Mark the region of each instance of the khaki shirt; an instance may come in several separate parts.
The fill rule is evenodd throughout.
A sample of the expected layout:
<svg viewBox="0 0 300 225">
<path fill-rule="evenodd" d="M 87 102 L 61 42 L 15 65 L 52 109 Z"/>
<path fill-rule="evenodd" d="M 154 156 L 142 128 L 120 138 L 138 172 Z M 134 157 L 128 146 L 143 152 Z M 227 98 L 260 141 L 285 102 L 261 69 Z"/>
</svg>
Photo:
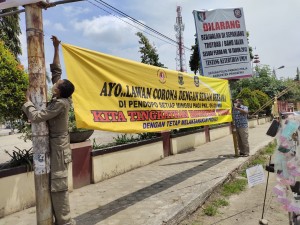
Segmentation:
<svg viewBox="0 0 300 225">
<path fill-rule="evenodd" d="M 68 121 L 69 117 L 68 113 L 71 105 L 71 100 L 66 98 L 58 98 L 60 99 L 53 98 L 46 108 L 47 109 L 37 110 L 33 103 L 29 101 L 24 104 L 22 108 L 25 113 L 30 121 L 34 123 L 45 122 L 45 120 L 48 124 L 49 130 L 50 154 L 51 176 L 51 191 L 60 191 L 68 189 L 67 184 L 67 165 L 71 160 L 71 153 L 69 137 L 68 126 Z M 55 65 L 51 65 L 52 79 L 53 82 L 57 82 L 61 76 L 61 72 L 60 65 Z"/>
<path fill-rule="evenodd" d="M 54 137 L 63 136 L 68 136 L 68 125 L 69 115 L 68 115 L 71 103 L 71 99 L 61 98 L 57 99 L 53 98 L 47 106 L 46 109 L 41 110 L 37 110 L 33 103 L 29 101 L 24 104 L 22 108 L 25 113 L 30 121 L 36 123 L 43 122 L 47 121 L 49 128 L 49 132 L 50 138 Z M 61 77 L 61 70 L 60 65 L 51 64 L 50 66 L 52 74 L 52 82 L 56 83 Z"/>
</svg>

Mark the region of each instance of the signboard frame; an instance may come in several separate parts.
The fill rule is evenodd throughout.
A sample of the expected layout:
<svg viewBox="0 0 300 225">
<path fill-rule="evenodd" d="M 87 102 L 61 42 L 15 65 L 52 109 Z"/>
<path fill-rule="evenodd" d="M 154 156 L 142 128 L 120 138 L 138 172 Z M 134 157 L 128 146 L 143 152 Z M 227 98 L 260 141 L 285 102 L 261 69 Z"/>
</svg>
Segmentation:
<svg viewBox="0 0 300 225">
<path fill-rule="evenodd" d="M 200 64 L 202 75 L 215 78 L 236 79 L 248 77 L 252 76 L 251 60 L 249 50 L 246 27 L 245 24 L 243 8 L 228 8 L 226 9 L 221 9 L 193 11 L 198 41 Z"/>
</svg>

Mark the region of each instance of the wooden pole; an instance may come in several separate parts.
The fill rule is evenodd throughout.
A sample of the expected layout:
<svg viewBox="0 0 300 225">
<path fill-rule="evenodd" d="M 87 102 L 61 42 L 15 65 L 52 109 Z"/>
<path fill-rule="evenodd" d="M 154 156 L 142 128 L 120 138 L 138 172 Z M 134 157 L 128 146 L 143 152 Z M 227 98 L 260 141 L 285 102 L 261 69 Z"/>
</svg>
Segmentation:
<svg viewBox="0 0 300 225">
<path fill-rule="evenodd" d="M 235 157 L 238 157 L 239 156 L 238 147 L 237 133 L 236 128 L 234 124 L 233 109 L 232 105 L 231 107 L 232 119 L 231 125 L 230 123 L 230 127 L 232 135 L 234 147 Z M 230 91 L 230 95 L 231 103 L 233 103 L 232 99 L 232 95 L 230 87 L 232 83 L 229 81 L 228 86 Z"/>
<path fill-rule="evenodd" d="M 209 125 L 205 125 L 207 126 L 204 126 L 205 136 L 206 143 L 210 142 L 211 140 L 210 138 L 210 134 Z"/>
<path fill-rule="evenodd" d="M 171 154 L 171 138 L 170 131 L 163 131 L 162 130 L 161 135 L 163 139 L 163 149 L 164 157 L 170 156 Z"/>
<path fill-rule="evenodd" d="M 233 140 L 235 155 L 235 157 L 238 157 L 239 156 L 238 147 L 237 134 L 236 127 L 235 127 L 233 122 L 231 122 L 231 129 Z"/>
<path fill-rule="evenodd" d="M 38 110 L 45 109 L 47 96 L 46 75 L 45 65 L 44 46 L 43 26 L 42 9 L 37 4 L 25 5 L 26 29 L 27 41 L 28 61 L 29 83 L 29 89 L 30 99 Z M 36 209 L 37 225 L 52 225 L 53 223 L 51 202 L 49 181 L 50 171 L 49 140 L 49 131 L 46 122 L 39 123 L 32 123 L 32 138 L 33 150 L 34 172 L 36 203 Z"/>
</svg>

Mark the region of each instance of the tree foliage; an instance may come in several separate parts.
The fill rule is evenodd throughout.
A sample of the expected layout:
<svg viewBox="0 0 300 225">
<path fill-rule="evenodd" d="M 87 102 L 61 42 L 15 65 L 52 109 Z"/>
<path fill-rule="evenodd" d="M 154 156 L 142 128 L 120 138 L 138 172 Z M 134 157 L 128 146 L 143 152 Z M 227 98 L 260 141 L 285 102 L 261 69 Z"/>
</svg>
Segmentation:
<svg viewBox="0 0 300 225">
<path fill-rule="evenodd" d="M 147 37 L 142 34 L 144 33 L 138 32 L 135 34 L 140 38 L 139 43 L 141 46 L 139 51 L 141 54 L 141 62 L 147 64 L 160 67 L 164 67 L 164 64 L 160 63 L 159 60 L 159 56 L 157 53 L 157 52 L 156 48 L 151 45 Z"/>
<path fill-rule="evenodd" d="M 242 99 L 244 105 L 248 106 L 249 110 L 250 113 L 255 111 L 260 108 L 260 104 L 258 99 L 255 93 L 248 88 L 245 88 L 241 90 L 241 91 L 237 96 L 238 99 Z"/>
<path fill-rule="evenodd" d="M 278 80 L 274 77 L 272 72 L 269 66 L 263 66 L 261 67 L 256 67 L 256 76 L 249 78 L 242 79 L 234 82 L 231 81 L 230 84 L 233 98 L 237 98 L 244 89 L 249 89 L 256 97 L 259 103 L 260 107 L 273 98 L 279 94 L 285 93 L 279 97 L 278 100 L 283 101 L 287 101 L 291 102 L 300 101 L 300 85 L 296 84 L 294 79 Z M 265 112 L 268 114 L 271 112 L 271 104 L 265 108 Z M 251 110 L 256 111 L 255 106 L 252 100 L 251 106 Z M 246 102 L 248 100 L 244 99 Z M 256 100 L 253 101 L 256 102 Z"/>
<path fill-rule="evenodd" d="M 259 90 L 255 90 L 254 93 L 254 94 L 258 100 L 260 107 L 260 108 L 262 107 L 266 107 L 262 110 L 268 115 L 272 114 L 271 113 L 271 107 L 272 109 L 271 103 L 272 103 L 274 102 L 269 103 L 270 97 L 268 95 L 263 92 Z"/>
<path fill-rule="evenodd" d="M 7 121 L 14 121 L 20 118 L 22 114 L 21 107 L 25 100 L 25 92 L 28 86 L 28 75 L 24 72 L 24 68 L 19 63 L 11 52 L 5 47 L 3 42 L 0 40 L 0 119 Z"/>
<path fill-rule="evenodd" d="M 191 48 L 192 52 L 192 55 L 190 57 L 189 64 L 191 71 L 193 71 L 195 75 L 196 75 L 199 70 L 200 73 L 200 64 L 199 66 L 200 61 L 199 54 L 197 38 L 195 38 L 195 46 L 194 44 Z"/>
<path fill-rule="evenodd" d="M 272 98 L 279 92 L 280 92 L 286 88 L 286 87 L 285 83 L 279 80 L 277 80 L 273 75 L 272 77 L 272 72 L 269 66 L 264 66 L 262 67 L 256 67 L 256 73 L 257 75 L 250 78 L 248 78 L 242 79 L 233 83 L 231 83 L 231 86 L 232 94 L 234 98 L 245 88 L 249 88 L 251 91 L 260 90 L 271 98 Z M 282 99 L 286 98 L 283 95 Z"/>
<path fill-rule="evenodd" d="M 270 99 L 270 97 L 266 94 L 263 92 L 259 90 L 255 90 L 254 93 L 254 94 L 257 98 L 259 102 L 260 106 L 262 106 L 266 104 Z"/>
<path fill-rule="evenodd" d="M 249 47 L 249 50 L 250 60 L 253 60 L 254 56 L 253 55 L 253 49 L 250 45 Z M 246 33 L 247 37 L 248 45 L 249 43 L 249 37 L 250 33 L 247 31 Z"/>
<path fill-rule="evenodd" d="M 300 81 L 300 74 L 298 66 L 297 68 L 295 80 L 296 81 Z"/>
<path fill-rule="evenodd" d="M 284 95 L 284 99 L 290 102 L 295 102 L 300 101 L 300 86 L 299 81 L 292 79 L 286 79 L 284 82 L 286 87 L 289 87 L 290 90 Z"/>
<path fill-rule="evenodd" d="M 0 17 L 0 40 L 2 40 L 7 48 L 12 52 L 16 59 L 18 58 L 18 55 L 22 54 L 21 45 L 19 38 L 20 33 L 21 35 L 21 30 L 19 24 L 19 14 L 15 14 L 8 16 Z M 16 8 L 12 8 L 8 9 L 0 10 L 1 13 L 4 13 L 14 11 L 18 9 Z"/>
</svg>

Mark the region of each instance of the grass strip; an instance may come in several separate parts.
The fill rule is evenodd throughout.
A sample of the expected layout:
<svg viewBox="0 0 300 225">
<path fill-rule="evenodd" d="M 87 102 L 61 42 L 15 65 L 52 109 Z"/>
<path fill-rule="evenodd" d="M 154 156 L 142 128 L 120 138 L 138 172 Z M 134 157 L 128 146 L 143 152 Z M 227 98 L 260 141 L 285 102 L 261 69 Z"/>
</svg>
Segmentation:
<svg viewBox="0 0 300 225">
<path fill-rule="evenodd" d="M 238 175 L 243 178 L 239 178 L 235 177 L 230 181 L 224 184 L 215 198 L 209 202 L 206 203 L 203 210 L 204 214 L 208 216 L 214 216 L 218 213 L 218 209 L 222 207 L 230 205 L 229 204 L 229 202 L 225 199 L 230 197 L 231 195 L 238 194 L 245 190 L 247 186 L 246 171 L 247 168 L 260 164 L 264 165 L 268 162 L 269 158 L 269 156 L 273 154 L 275 150 L 276 146 L 276 140 L 268 145 L 254 158 L 241 168 L 238 174 Z"/>
</svg>

